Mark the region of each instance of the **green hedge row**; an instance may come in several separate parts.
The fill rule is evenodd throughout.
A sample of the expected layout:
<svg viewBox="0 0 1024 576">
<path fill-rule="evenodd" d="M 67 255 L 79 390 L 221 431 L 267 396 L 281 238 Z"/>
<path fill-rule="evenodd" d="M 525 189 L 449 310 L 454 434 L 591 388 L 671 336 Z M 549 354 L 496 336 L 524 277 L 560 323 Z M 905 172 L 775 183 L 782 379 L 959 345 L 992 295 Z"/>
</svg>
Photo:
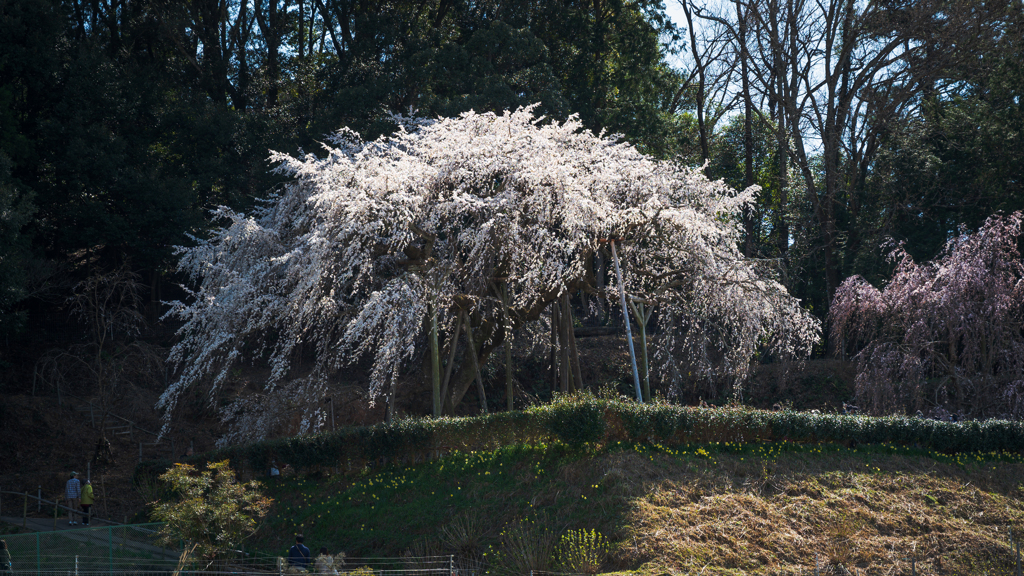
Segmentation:
<svg viewBox="0 0 1024 576">
<path fill-rule="evenodd" d="M 453 451 L 491 450 L 501 446 L 558 441 L 575 446 L 623 442 L 672 446 L 688 443 L 777 441 L 914 445 L 944 453 L 1005 451 L 1024 452 L 1024 422 L 1002 420 L 947 422 L 901 416 L 876 417 L 787 411 L 774 412 L 742 408 L 703 408 L 597 399 L 589 396 L 573 396 L 543 406 L 476 417 L 404 419 L 394 423 L 352 428 L 306 436 L 279 439 L 221 449 L 191 458 L 197 462 L 230 459 L 235 467 L 252 471 L 267 471 L 272 459 L 303 472 L 340 467 L 357 470 L 368 464 L 389 461 L 415 462 Z M 141 462 L 135 474 L 154 475 L 170 467 L 169 461 Z"/>
</svg>

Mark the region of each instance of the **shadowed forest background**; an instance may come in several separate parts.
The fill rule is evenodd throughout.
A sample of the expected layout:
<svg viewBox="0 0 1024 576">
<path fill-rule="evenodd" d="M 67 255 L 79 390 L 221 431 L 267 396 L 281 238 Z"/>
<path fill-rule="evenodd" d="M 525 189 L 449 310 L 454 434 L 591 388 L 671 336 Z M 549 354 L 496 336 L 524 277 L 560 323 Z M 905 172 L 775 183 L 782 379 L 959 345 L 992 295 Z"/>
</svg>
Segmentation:
<svg viewBox="0 0 1024 576">
<path fill-rule="evenodd" d="M 285 181 L 268 164 L 269 151 L 316 153 L 324 136 L 345 125 L 370 138 L 393 131 L 392 113 L 450 117 L 469 110 L 499 112 L 539 102 L 537 112 L 562 121 L 574 113 L 593 132 L 617 133 L 645 153 L 698 167 L 738 189 L 760 185 L 756 204 L 742 216 L 744 255 L 769 260 L 784 285 L 823 321 L 842 279 L 856 274 L 879 286 L 894 270 L 886 255 L 900 241 L 917 261 L 932 260 L 960 230 L 976 230 L 990 215 L 1024 209 L 1022 128 L 1024 124 L 1024 9 L 1020 0 L 893 2 L 750 0 L 712 4 L 682 0 L 683 22 L 671 22 L 659 2 L 638 1 L 286 0 L 4 0 L 0 6 L 0 230 L 0 388 L 5 396 L 70 393 L 95 399 L 104 411 L 152 411 L 153 399 L 173 376 L 164 362 L 176 326 L 161 319 L 164 301 L 182 298 L 174 248 L 206 235 L 210 210 L 222 205 L 248 213 Z M 520 389 L 537 398 L 550 393 L 545 357 L 519 372 Z M 837 359 L 857 351 L 827 337 L 815 355 Z M 622 320 L 606 310 L 584 319 L 582 328 L 615 327 Z M 14 408 L 0 408 L 0 430 L 15 426 Z M 259 380 L 258 368 L 238 378 Z M 608 375 L 595 367 L 594 385 Z"/>
</svg>

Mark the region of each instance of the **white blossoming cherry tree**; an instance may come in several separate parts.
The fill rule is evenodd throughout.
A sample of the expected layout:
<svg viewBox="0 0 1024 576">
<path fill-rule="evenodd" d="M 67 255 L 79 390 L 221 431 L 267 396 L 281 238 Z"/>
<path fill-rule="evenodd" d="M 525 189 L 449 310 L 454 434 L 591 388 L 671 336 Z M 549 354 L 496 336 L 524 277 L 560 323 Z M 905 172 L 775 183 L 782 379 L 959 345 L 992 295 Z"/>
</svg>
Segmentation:
<svg viewBox="0 0 1024 576">
<path fill-rule="evenodd" d="M 274 155 L 280 170 L 294 179 L 252 216 L 220 208 L 223 227 L 193 248 L 182 249 L 180 267 L 198 286 L 188 303 L 176 302 L 170 313 L 184 321 L 171 356 L 181 373 L 159 399 L 167 415 L 187 388 L 205 380 L 217 388 L 237 362 L 263 358 L 273 367 L 266 386 L 288 401 L 255 405 L 246 429 L 227 441 L 257 438 L 266 434 L 283 409 L 307 401 L 301 431 L 313 431 L 323 419 L 318 407 L 327 379 L 363 355 L 372 356 L 369 397 L 392 396 L 402 368 L 421 362 L 425 390 L 432 388 L 434 414 L 453 413 L 475 381 L 483 400 L 479 371 L 496 349 L 518 334 L 542 333 L 538 325 L 566 315 L 559 342 L 575 351 L 568 294 L 585 293 L 617 303 L 596 278 L 595 260 L 605 241 L 616 240 L 625 290 L 631 302 L 657 307 L 658 338 L 651 342 L 655 369 L 671 380 L 685 369 L 743 376 L 760 345 L 786 356 L 805 356 L 819 336 L 819 323 L 754 261 L 739 254 L 736 217 L 755 191 L 737 192 L 677 163 L 653 160 L 625 143 L 583 130 L 575 118 L 562 123 L 538 119 L 529 108 L 497 115 L 471 113 L 430 122 L 401 120 L 398 133 L 368 143 L 346 129 L 334 136 L 325 157 Z M 315 362 L 297 378 L 292 364 L 299 346 L 315 347 Z M 462 334 L 467 342 L 456 355 Z"/>
</svg>

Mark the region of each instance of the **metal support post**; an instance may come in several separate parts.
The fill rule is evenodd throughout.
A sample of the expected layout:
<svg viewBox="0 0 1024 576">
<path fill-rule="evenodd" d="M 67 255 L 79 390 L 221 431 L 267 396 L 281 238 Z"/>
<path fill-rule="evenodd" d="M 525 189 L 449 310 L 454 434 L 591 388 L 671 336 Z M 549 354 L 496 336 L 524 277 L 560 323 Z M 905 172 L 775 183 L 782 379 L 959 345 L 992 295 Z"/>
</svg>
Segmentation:
<svg viewBox="0 0 1024 576">
<path fill-rule="evenodd" d="M 638 402 L 643 403 L 643 398 L 641 390 L 634 347 L 631 332 L 630 324 L 624 289 L 624 285 L 614 240 L 611 240 L 610 243 L 616 275 L 618 280 L 618 285 L 621 304 L 631 362 L 636 394 Z"/>
</svg>

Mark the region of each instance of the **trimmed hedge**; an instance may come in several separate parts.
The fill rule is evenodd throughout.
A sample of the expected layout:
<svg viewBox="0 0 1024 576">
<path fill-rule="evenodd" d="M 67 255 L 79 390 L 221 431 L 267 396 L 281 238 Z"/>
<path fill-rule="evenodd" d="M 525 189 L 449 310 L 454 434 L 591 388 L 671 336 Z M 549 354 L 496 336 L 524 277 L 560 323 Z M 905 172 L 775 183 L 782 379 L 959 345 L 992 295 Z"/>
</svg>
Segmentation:
<svg viewBox="0 0 1024 576">
<path fill-rule="evenodd" d="M 189 458 L 196 463 L 229 459 L 239 468 L 255 471 L 268 470 L 272 459 L 306 473 L 341 466 L 351 469 L 388 461 L 416 462 L 454 451 L 491 450 L 505 445 L 559 442 L 576 447 L 622 442 L 671 446 L 689 443 L 779 441 L 910 445 L 945 453 L 1006 451 L 1024 452 L 1024 422 L 999 420 L 948 422 L 902 416 L 877 417 L 785 411 L 773 412 L 743 408 L 703 408 L 604 400 L 586 396 L 564 397 L 548 405 L 476 417 L 404 419 L 391 424 L 348 428 L 334 432 L 279 439 L 221 449 Z M 169 461 L 140 462 L 135 475 L 158 475 L 171 466 Z"/>
</svg>

